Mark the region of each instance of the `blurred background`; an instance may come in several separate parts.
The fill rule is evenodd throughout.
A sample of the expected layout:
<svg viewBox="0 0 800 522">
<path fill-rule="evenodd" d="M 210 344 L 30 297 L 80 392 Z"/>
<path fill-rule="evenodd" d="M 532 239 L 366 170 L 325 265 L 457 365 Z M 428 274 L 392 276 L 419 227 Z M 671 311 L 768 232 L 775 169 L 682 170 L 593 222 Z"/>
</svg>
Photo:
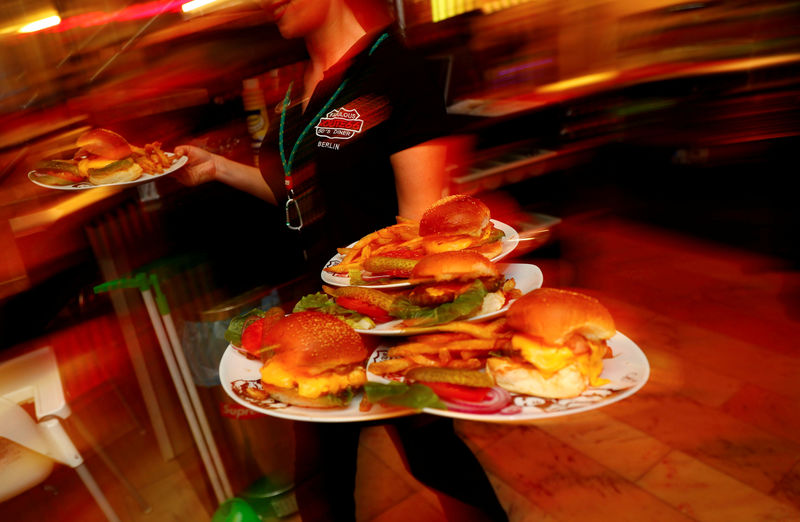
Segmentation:
<svg viewBox="0 0 800 522">
<path fill-rule="evenodd" d="M 108 492 L 111 503 L 125 520 L 197 520 L 210 517 L 218 505 L 213 485 L 204 472 L 142 296 L 144 288 L 131 282 L 138 274 L 155 275 L 166 298 L 234 492 L 240 492 L 263 476 L 271 477 L 273 492 L 287 484 L 286 426 L 273 419 L 249 419 L 219 392 L 216 364 L 227 343 L 220 336 L 230 317 L 252 306 L 290 303 L 319 285 L 276 254 L 286 231 L 279 213 L 261 202 L 218 183 L 187 189 L 168 177 L 146 185 L 78 191 L 51 190 L 32 184 L 26 175 L 41 159 L 72 156 L 76 136 L 91 127 L 111 128 L 138 146 L 158 141 L 166 151 L 189 142 L 241 161 L 255 162 L 249 116 L 257 110 L 273 125 L 274 109 L 305 52 L 299 42 L 283 40 L 256 1 L 3 0 L 0 23 L 0 355 L 5 361 L 45 345 L 53 348 L 72 415 L 65 426 Z M 689 2 L 655 0 L 389 0 L 410 45 L 432 63 L 429 81 L 441 85 L 454 131 L 466 146 L 450 163 L 450 191 L 474 194 L 489 204 L 495 217 L 516 227 L 525 240 L 516 255 L 536 261 L 561 256 L 560 224 L 570 219 L 610 215 L 688 235 L 703 244 L 721 245 L 763 255 L 794 271 L 800 258 L 794 186 L 800 131 L 800 2 L 789 0 L 716 0 Z M 103 520 L 102 515 L 71 470 L 57 470 L 47 482 L 0 504 L 0 512 L 21 520 Z M 96 285 L 123 280 L 116 289 L 95 292 Z M 140 455 L 144 466 L 134 466 L 130 454 Z"/>
</svg>

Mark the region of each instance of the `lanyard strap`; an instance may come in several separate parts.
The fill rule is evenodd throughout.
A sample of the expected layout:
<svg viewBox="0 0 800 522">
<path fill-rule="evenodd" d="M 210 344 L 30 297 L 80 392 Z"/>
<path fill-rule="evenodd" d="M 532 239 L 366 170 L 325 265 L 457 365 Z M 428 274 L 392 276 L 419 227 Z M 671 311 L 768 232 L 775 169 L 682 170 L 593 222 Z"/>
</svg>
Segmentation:
<svg viewBox="0 0 800 522">
<path fill-rule="evenodd" d="M 294 144 L 287 159 L 284 144 L 286 112 L 291 96 L 292 83 L 289 84 L 282 106 L 279 130 L 279 150 L 284 173 L 284 180 L 289 196 L 285 204 L 285 225 L 292 230 L 300 231 L 304 225 L 303 216 L 292 181 L 292 168 L 294 159 L 300 144 L 317 120 L 323 117 L 338 96 L 346 86 L 349 78 L 345 78 L 324 105 L 303 129 Z M 374 43 L 368 52 L 370 56 L 387 37 L 389 33 L 383 33 Z M 297 224 L 293 225 L 292 210 L 296 216 Z"/>
<path fill-rule="evenodd" d="M 284 135 L 286 112 L 291 96 L 292 83 L 289 84 L 282 106 L 279 130 L 279 150 L 282 164 L 286 180 L 286 185 L 291 188 L 291 174 L 293 162 L 297 151 L 301 142 L 317 120 L 321 118 L 330 107 L 349 81 L 346 77 L 325 104 L 309 122 L 301 132 L 294 144 L 287 159 L 284 144 Z M 375 42 L 370 49 L 369 55 L 372 55 L 379 45 L 388 37 L 388 33 L 383 33 Z"/>
</svg>

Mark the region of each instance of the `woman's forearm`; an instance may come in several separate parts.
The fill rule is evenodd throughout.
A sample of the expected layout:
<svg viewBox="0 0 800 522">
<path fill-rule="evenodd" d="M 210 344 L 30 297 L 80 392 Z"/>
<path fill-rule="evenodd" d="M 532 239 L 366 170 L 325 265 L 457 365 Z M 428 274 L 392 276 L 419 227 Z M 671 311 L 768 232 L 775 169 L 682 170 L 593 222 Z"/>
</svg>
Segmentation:
<svg viewBox="0 0 800 522">
<path fill-rule="evenodd" d="M 218 155 L 216 162 L 216 170 L 215 179 L 226 184 L 260 198 L 276 205 L 276 198 L 262 176 L 258 168 L 250 165 L 242 164 Z"/>
</svg>

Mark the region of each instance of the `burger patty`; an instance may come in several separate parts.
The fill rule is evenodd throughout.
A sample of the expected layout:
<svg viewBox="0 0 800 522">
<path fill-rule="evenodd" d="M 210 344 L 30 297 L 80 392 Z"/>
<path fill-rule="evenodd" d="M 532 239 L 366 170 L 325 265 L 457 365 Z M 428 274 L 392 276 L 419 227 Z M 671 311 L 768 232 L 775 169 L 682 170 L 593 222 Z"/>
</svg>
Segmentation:
<svg viewBox="0 0 800 522">
<path fill-rule="evenodd" d="M 408 297 L 409 301 L 414 305 L 427 307 L 436 306 L 453 301 L 457 297 L 471 288 L 473 281 L 451 281 L 417 286 L 410 293 Z M 505 280 L 504 276 L 478 278 L 483 284 L 488 293 L 492 293 L 498 291 L 502 286 Z"/>
</svg>

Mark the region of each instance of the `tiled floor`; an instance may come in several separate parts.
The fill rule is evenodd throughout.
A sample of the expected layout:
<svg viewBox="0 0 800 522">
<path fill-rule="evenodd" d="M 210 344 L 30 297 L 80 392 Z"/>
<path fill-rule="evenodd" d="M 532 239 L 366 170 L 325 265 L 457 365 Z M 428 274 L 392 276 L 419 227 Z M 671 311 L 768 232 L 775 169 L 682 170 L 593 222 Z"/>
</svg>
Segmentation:
<svg viewBox="0 0 800 522">
<path fill-rule="evenodd" d="M 525 259 L 542 267 L 546 286 L 573 287 L 599 297 L 612 312 L 619 330 L 635 341 L 647 355 L 652 370 L 648 384 L 633 397 L 599 410 L 520 425 L 456 422 L 457 429 L 480 459 L 512 521 L 548 521 L 599 520 L 718 521 L 800 520 L 800 363 L 798 343 L 800 308 L 800 276 L 777 261 L 643 225 L 598 217 L 566 219 L 561 230 L 561 256 L 538 259 L 535 251 Z M 213 510 L 212 497 L 192 445 L 184 444 L 178 459 L 163 461 L 149 432 L 141 433 L 111 400 L 95 399 L 77 403 L 73 412 L 91 431 L 100 430 L 91 419 L 115 420 L 117 439 L 100 441 L 109 455 L 152 508 L 145 514 L 90 446 L 85 448 L 89 466 L 124 521 L 208 521 Z M 363 430 L 356 491 L 358 521 L 443 520 L 441 501 L 407 473 L 384 428 L 372 427 Z M 102 516 L 70 468 L 59 468 L 43 485 L 0 505 L 0 519 L 21 521 L 58 520 L 100 521 Z"/>
</svg>

